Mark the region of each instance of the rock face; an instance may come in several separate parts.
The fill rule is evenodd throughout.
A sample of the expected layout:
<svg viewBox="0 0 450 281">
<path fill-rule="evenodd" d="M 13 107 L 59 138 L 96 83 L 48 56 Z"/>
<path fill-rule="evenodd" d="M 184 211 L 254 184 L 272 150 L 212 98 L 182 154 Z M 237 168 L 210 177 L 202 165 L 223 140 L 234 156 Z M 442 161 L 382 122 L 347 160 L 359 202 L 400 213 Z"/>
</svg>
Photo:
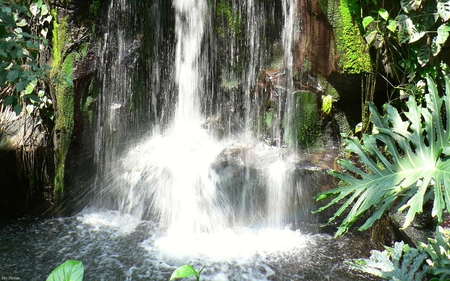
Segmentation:
<svg viewBox="0 0 450 281">
<path fill-rule="evenodd" d="M 40 205 L 46 206 L 47 199 L 51 198 L 52 187 L 50 183 L 53 175 L 53 166 L 52 145 L 49 141 L 48 135 L 42 126 L 37 125 L 34 119 L 28 116 L 23 113 L 18 116 L 10 108 L 5 108 L 0 113 L 0 183 L 0 208 L 1 220 L 11 218 L 24 213 L 28 210 Z"/>
<path fill-rule="evenodd" d="M 337 71 L 337 54 L 333 54 L 334 45 L 334 36 L 332 27 L 329 22 L 326 12 L 323 11 L 319 1 L 298 1 L 298 17 L 300 21 L 300 29 L 301 35 L 295 49 L 296 57 L 295 67 L 298 69 L 302 69 L 307 72 L 327 77 L 333 72 Z M 304 87 L 308 87 L 308 85 L 299 85 Z"/>
</svg>

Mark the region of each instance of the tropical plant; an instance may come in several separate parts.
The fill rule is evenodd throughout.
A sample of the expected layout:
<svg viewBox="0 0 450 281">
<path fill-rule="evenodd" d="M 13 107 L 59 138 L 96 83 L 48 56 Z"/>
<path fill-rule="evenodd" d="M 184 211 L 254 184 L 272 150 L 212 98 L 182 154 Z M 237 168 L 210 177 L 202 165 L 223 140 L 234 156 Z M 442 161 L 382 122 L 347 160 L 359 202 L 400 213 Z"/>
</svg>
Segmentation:
<svg viewBox="0 0 450 281">
<path fill-rule="evenodd" d="M 369 103 L 371 116 L 370 120 L 373 125 L 373 134 L 363 134 L 361 142 L 358 138 L 350 136 L 343 136 L 346 150 L 350 153 L 356 155 L 359 161 L 355 163 L 348 159 L 338 161 L 344 171 L 330 171 L 330 174 L 342 180 L 343 185 L 333 189 L 325 191 L 318 196 L 317 200 L 332 198 L 330 202 L 316 211 L 319 212 L 341 201 L 345 200 L 333 216 L 329 219 L 329 223 L 348 211 L 345 218 L 340 225 L 335 235 L 339 236 L 345 234 L 357 219 L 365 215 L 368 217 L 359 230 L 369 229 L 383 214 L 390 212 L 407 211 L 406 217 L 403 227 L 408 227 L 413 220 L 416 214 L 423 212 L 423 205 L 428 201 L 433 201 L 432 215 L 442 222 L 444 210 L 450 211 L 450 78 L 447 74 L 443 76 L 445 94 L 439 97 L 438 88 L 432 78 L 427 77 L 428 93 L 424 95 L 423 104 L 417 102 L 411 95 L 405 104 L 406 110 L 401 113 L 394 107 L 389 104 L 385 104 L 386 115 L 382 116 L 373 103 Z"/>
<path fill-rule="evenodd" d="M 49 66 L 39 64 L 39 57 L 41 50 L 45 49 L 48 45 L 46 38 L 48 31 L 48 26 L 52 20 L 48 7 L 42 0 L 33 1 L 29 6 L 24 5 L 11 0 L 0 0 L 0 55 L 1 59 L 0 68 L 0 97 L 4 106 L 11 106 L 16 114 L 20 114 L 25 107 L 29 114 L 34 114 L 42 110 L 47 112 L 51 106 L 51 99 L 47 98 L 41 87 L 41 83 L 47 78 L 50 68 Z"/>
<path fill-rule="evenodd" d="M 200 275 L 204 268 L 204 267 L 197 272 L 193 266 L 189 265 L 183 265 L 174 270 L 174 271 L 171 276 L 170 279 L 171 280 L 179 279 L 189 277 L 196 277 L 196 280 L 199 281 L 200 279 Z"/>
<path fill-rule="evenodd" d="M 447 280 L 450 275 L 450 249 L 448 233 L 441 227 L 437 227 L 435 239 L 428 238 L 428 244 L 421 243 L 417 249 L 410 247 L 402 242 L 395 243 L 393 248 L 387 246 L 383 252 L 375 250 L 371 251 L 371 256 L 367 259 L 358 259 L 350 263 L 350 266 L 361 271 L 390 280 L 401 281 L 424 280 L 426 276 L 428 280 L 436 281 L 439 280 Z"/>
<path fill-rule="evenodd" d="M 424 266 L 424 262 L 427 257 L 427 253 L 419 251 L 418 249 L 412 248 L 402 242 L 396 242 L 393 247 L 385 247 L 385 250 L 381 252 L 376 250 L 371 251 L 371 256 L 367 259 L 359 259 L 350 264 L 352 267 L 362 271 L 388 280 L 403 281 L 419 281 L 424 280 L 424 276 L 426 275 L 428 267 Z"/>
<path fill-rule="evenodd" d="M 450 276 L 450 240 L 449 233 L 439 226 L 436 231 L 436 235 L 435 239 L 428 238 L 428 244 L 420 243 L 421 248 L 429 255 L 429 259 L 426 261 L 429 267 L 430 274 L 435 276 L 439 276 L 440 280 L 448 280 Z"/>
<path fill-rule="evenodd" d="M 74 260 L 67 260 L 54 269 L 51 273 L 47 278 L 46 281 L 81 281 L 83 280 L 84 272 L 84 267 L 82 263 L 82 262 Z"/>
<path fill-rule="evenodd" d="M 374 60 L 375 70 L 379 64 L 384 65 L 386 73 L 395 79 L 392 83 L 394 87 L 400 86 L 418 79 L 425 74 L 437 73 L 440 61 L 438 57 L 450 34 L 450 0 L 427 1 L 423 0 L 390 1 L 390 7 L 373 9 L 372 5 L 367 0 L 363 7 L 366 14 L 362 21 L 362 26 L 365 39 L 377 51 Z"/>
</svg>

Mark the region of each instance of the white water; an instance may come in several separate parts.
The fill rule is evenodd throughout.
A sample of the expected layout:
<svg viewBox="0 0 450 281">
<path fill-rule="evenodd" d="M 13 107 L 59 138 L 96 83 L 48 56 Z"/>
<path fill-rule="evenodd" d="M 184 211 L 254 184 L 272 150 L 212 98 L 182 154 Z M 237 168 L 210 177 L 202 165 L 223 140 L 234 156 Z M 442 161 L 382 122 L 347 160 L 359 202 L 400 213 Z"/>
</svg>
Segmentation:
<svg viewBox="0 0 450 281">
<path fill-rule="evenodd" d="M 254 66 L 259 59 L 259 25 L 254 23 L 258 18 L 253 0 L 247 1 L 247 31 L 250 36 L 247 40 L 251 57 L 246 75 L 245 92 L 246 120 L 245 129 L 239 141 L 233 140 L 216 141 L 206 130 L 200 128 L 205 117 L 201 113 L 201 99 L 206 90 L 202 88 L 208 66 L 207 61 L 202 59 L 202 49 L 205 38 L 208 7 L 206 1 L 188 0 L 174 0 L 176 45 L 175 52 L 175 80 L 178 96 L 175 113 L 172 123 L 166 131 L 147 138 L 130 148 L 119 161 L 123 169 L 120 173 L 118 183 L 111 186 L 114 194 L 118 195 L 120 210 L 141 217 L 156 215 L 163 227 L 167 228 L 167 235 L 177 241 L 179 232 L 193 240 L 203 233 L 221 233 L 238 221 L 242 226 L 260 219 L 266 226 L 282 228 L 286 225 L 285 214 L 293 185 L 290 174 L 293 168 L 283 163 L 281 150 L 277 152 L 263 148 L 264 144 L 257 144 L 251 134 L 251 89 L 256 80 L 256 71 Z M 240 158 L 232 159 L 241 161 L 244 172 L 236 175 L 243 177 L 241 186 L 233 186 L 241 200 L 219 188 L 223 181 L 218 174 L 222 170 L 213 168 L 223 152 L 230 149 L 230 143 L 240 143 L 239 152 Z M 265 205 L 252 197 L 257 193 L 266 194 L 266 208 L 263 213 L 251 210 Z M 262 185 L 255 185 L 251 169 L 256 169 L 261 182 L 268 181 Z M 234 200 L 240 200 L 242 206 L 237 206 L 243 214 L 250 210 L 250 215 L 235 214 Z M 238 169 L 240 164 L 229 164 L 225 169 Z M 288 14 L 293 17 L 293 10 Z"/>
<path fill-rule="evenodd" d="M 293 122 L 299 122 L 298 120 L 294 120 L 295 112 L 296 110 L 300 110 L 300 108 L 296 108 L 293 78 L 293 69 L 294 71 L 293 62 L 294 24 L 295 14 L 297 4 L 297 0 L 282 0 L 282 5 L 284 18 L 284 22 L 282 34 L 282 39 L 285 62 L 285 73 L 284 86 L 287 92 L 286 103 L 286 128 L 284 138 L 290 149 L 296 150 L 298 143 L 296 139 L 296 132 L 294 129 Z"/>
<path fill-rule="evenodd" d="M 193 126 L 200 126 L 202 119 L 200 115 L 200 98 L 204 91 L 200 86 L 201 80 L 202 70 L 207 69 L 205 65 L 201 65 L 200 57 L 201 53 L 202 42 L 204 38 L 207 9 L 207 4 L 205 0 L 173 0 L 173 7 L 175 8 L 176 18 L 175 26 L 176 42 L 175 69 L 175 80 L 178 87 L 178 102 L 176 108 L 174 126 L 177 131 L 178 127 Z"/>
<path fill-rule="evenodd" d="M 273 163 L 271 163 L 268 169 L 268 184 L 267 201 L 268 225 L 271 227 L 281 228 L 286 221 L 285 215 L 291 202 L 290 198 L 293 198 L 293 191 L 292 187 L 294 183 L 291 178 L 292 177 L 293 167 L 290 167 L 290 164 L 280 159 Z"/>
<path fill-rule="evenodd" d="M 111 145 L 100 144 L 107 151 L 104 156 L 109 168 L 102 193 L 108 194 L 122 212 L 142 218 L 152 218 L 160 223 L 167 236 L 167 241 L 160 245 L 176 245 L 182 241 L 189 240 L 191 245 L 199 245 L 198 241 L 211 244 L 203 235 L 226 235 L 236 243 L 240 235 L 230 230 L 236 227 L 268 227 L 282 230 L 291 224 L 288 217 L 297 185 L 294 176 L 296 157 L 286 157 L 286 151 L 280 147 L 272 147 L 256 140 L 252 127 L 256 119 L 261 119 L 257 110 L 253 109 L 258 70 L 262 61 L 261 35 L 264 28 L 262 10 L 253 0 L 248 0 L 239 12 L 246 14 L 246 32 L 249 36 L 244 40 L 250 56 L 244 76 L 244 127 L 241 134 L 220 140 L 214 139 L 211 133 L 201 127 L 207 117 L 202 115 L 202 100 L 207 91 L 204 87 L 208 76 L 209 62 L 204 57 L 206 36 L 211 34 L 208 15 L 209 8 L 207 0 L 173 0 L 172 4 L 175 14 L 175 38 L 173 78 L 176 103 L 173 117 L 164 130 L 153 130 L 150 136 L 134 142 L 120 154 L 115 149 L 115 132 L 120 129 L 121 116 L 119 112 L 126 112 L 127 89 L 120 85 L 118 101 L 110 97 L 104 102 L 110 104 L 108 115 L 108 126 L 99 131 L 110 129 Z M 283 47 L 285 54 L 286 87 L 290 97 L 293 91 L 292 74 L 292 44 L 295 3 L 291 0 L 283 0 L 284 24 L 282 34 Z M 120 51 L 127 46 L 120 34 L 125 32 L 115 25 Z M 170 84 L 153 77 L 157 88 Z M 118 71 L 126 69 L 119 62 L 115 67 Z M 159 63 L 155 63 L 156 70 L 161 71 Z M 105 84 L 105 91 L 114 89 Z M 107 49 L 108 41 L 101 47 Z M 168 93 L 163 92 L 164 97 L 169 97 Z M 106 138 L 99 135 L 99 141 Z M 111 15 L 114 7 L 111 3 Z M 156 99 L 153 92 L 152 100 Z"/>
</svg>

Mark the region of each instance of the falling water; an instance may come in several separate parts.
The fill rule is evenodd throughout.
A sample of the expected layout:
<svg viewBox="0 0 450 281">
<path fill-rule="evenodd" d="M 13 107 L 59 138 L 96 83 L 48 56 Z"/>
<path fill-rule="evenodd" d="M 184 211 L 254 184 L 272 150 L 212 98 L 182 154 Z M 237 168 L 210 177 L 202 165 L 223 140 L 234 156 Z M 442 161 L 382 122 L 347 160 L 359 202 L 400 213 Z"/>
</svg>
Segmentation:
<svg viewBox="0 0 450 281">
<path fill-rule="evenodd" d="M 200 59 L 202 43 L 204 37 L 207 8 L 205 0 L 174 0 L 173 4 L 176 14 L 175 30 L 176 36 L 175 80 L 178 87 L 178 99 L 175 117 L 175 127 L 194 126 L 199 126 L 201 121 L 200 112 L 200 98 L 205 89 L 199 87 L 201 83 L 201 69 L 207 68 L 202 65 Z"/>
<path fill-rule="evenodd" d="M 299 122 L 298 120 L 294 120 L 296 110 L 301 110 L 296 107 L 294 92 L 293 75 L 293 52 L 294 20 L 296 5 L 296 0 L 282 0 L 282 7 L 284 18 L 284 24 L 282 34 L 282 40 L 285 62 L 284 70 L 285 72 L 284 86 L 286 91 L 286 121 L 285 134 L 284 138 L 290 149 L 296 150 L 298 143 L 296 139 L 297 135 L 294 129 L 297 126 L 294 126 L 293 122 Z"/>
<path fill-rule="evenodd" d="M 282 160 L 278 160 L 272 163 L 271 163 L 268 169 L 268 186 L 267 199 L 268 221 L 268 226 L 276 228 L 282 228 L 286 222 L 286 214 L 290 204 L 290 200 L 293 196 L 292 189 L 293 182 L 291 178 L 292 174 L 291 168 L 289 164 Z"/>
<path fill-rule="evenodd" d="M 189 233 L 216 232 L 234 225 L 262 225 L 281 228 L 289 223 L 286 218 L 288 199 L 295 184 L 292 178 L 296 158 L 289 164 L 285 163 L 284 152 L 280 147 L 271 149 L 257 140 L 254 135 L 259 136 L 257 121 L 261 118 L 258 108 L 259 94 L 255 87 L 258 70 L 264 63 L 264 53 L 261 38 L 265 29 L 264 8 L 250 0 L 242 4 L 232 3 L 239 12 L 245 14 L 246 24 L 244 45 L 249 58 L 246 62 L 246 69 L 242 74 L 243 85 L 244 125 L 240 133 L 217 140 L 203 125 L 205 118 L 203 111 L 205 95 L 210 93 L 205 87 L 210 78 L 210 62 L 203 57 L 211 39 L 205 37 L 211 35 L 208 14 L 210 9 L 206 1 L 174 0 L 173 5 L 175 15 L 174 26 L 175 35 L 173 88 L 177 96 L 173 120 L 160 131 L 156 130 L 138 142 L 132 142 L 123 153 L 111 152 L 119 157 L 111 161 L 105 182 L 101 192 L 114 200 L 121 211 L 141 217 L 156 217 L 168 229 L 168 233 Z M 285 54 L 286 89 L 289 97 L 293 91 L 292 76 L 292 51 L 288 46 L 292 45 L 294 3 L 283 1 L 284 22 L 282 35 L 283 47 Z M 121 97 L 121 93 L 128 94 L 121 84 L 118 95 L 119 101 L 110 100 L 110 125 L 119 124 L 117 111 L 127 103 L 127 97 Z M 122 43 L 121 29 L 117 26 L 119 48 L 126 48 L 127 44 Z M 171 94 L 166 90 L 160 93 L 169 98 Z M 119 53 L 119 63 L 116 67 L 123 71 Z M 231 54 L 239 52 L 231 47 Z M 110 127 L 114 137 L 115 129 Z M 241 178 L 237 183 L 233 178 Z"/>
</svg>

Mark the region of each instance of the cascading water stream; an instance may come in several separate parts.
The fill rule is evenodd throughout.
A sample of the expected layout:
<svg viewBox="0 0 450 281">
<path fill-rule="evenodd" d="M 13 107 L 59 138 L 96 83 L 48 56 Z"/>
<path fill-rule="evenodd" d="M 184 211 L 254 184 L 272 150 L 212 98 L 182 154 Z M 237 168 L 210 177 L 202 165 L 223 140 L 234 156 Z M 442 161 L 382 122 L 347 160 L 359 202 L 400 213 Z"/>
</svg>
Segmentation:
<svg viewBox="0 0 450 281">
<path fill-rule="evenodd" d="M 208 61 L 201 58 L 205 34 L 209 34 L 206 27 L 208 6 L 205 1 L 194 1 L 174 0 L 173 5 L 175 12 L 175 82 L 178 97 L 173 121 L 161 135 L 156 134 L 142 141 L 130 149 L 120 161 L 125 171 L 120 173 L 120 181 L 113 185 L 114 193 L 118 195 L 120 210 L 142 217 L 156 215 L 163 225 L 168 228 L 168 233 L 181 233 L 192 235 L 204 232 L 217 232 L 235 224 L 244 225 L 250 224 L 280 228 L 289 223 L 285 218 L 286 199 L 295 183 L 291 178 L 292 169 L 272 169 L 284 160 L 280 148 L 266 148 L 253 137 L 251 129 L 255 119 L 260 118 L 254 109 L 254 84 L 257 79 L 256 65 L 261 63 L 260 27 L 258 14 L 259 10 L 253 0 L 248 0 L 243 10 L 246 14 L 247 23 L 246 32 L 251 36 L 244 42 L 248 48 L 250 57 L 247 70 L 244 74 L 245 79 L 244 90 L 245 126 L 237 145 L 234 137 L 219 141 L 214 139 L 211 133 L 201 127 L 202 123 L 206 118 L 201 113 L 201 102 L 206 91 L 203 86 L 208 74 Z M 292 23 L 293 6 L 290 11 L 283 14 L 292 18 L 285 21 L 283 40 L 291 44 L 292 30 L 287 25 Z M 240 151 L 238 159 L 225 159 L 225 170 L 216 168 L 230 149 Z M 222 176 L 227 169 L 232 169 L 231 177 L 242 177 L 242 183 L 228 187 L 227 179 Z M 230 160 L 242 161 L 242 165 L 230 165 Z M 287 64 L 285 68 L 292 68 L 292 53 Z M 284 163 L 282 167 L 293 166 Z M 263 201 L 257 199 L 266 197 Z"/>
<path fill-rule="evenodd" d="M 294 130 L 293 122 L 299 122 L 299 120 L 294 120 L 295 112 L 297 110 L 295 102 L 293 76 L 293 53 L 292 49 L 293 47 L 294 25 L 294 19 L 296 4 L 297 0 L 282 0 L 282 7 L 284 18 L 284 22 L 282 34 L 282 40 L 284 56 L 284 70 L 285 74 L 284 85 L 286 92 L 286 123 L 284 139 L 290 149 L 296 151 L 298 144 L 296 137 L 296 133 Z"/>
</svg>

